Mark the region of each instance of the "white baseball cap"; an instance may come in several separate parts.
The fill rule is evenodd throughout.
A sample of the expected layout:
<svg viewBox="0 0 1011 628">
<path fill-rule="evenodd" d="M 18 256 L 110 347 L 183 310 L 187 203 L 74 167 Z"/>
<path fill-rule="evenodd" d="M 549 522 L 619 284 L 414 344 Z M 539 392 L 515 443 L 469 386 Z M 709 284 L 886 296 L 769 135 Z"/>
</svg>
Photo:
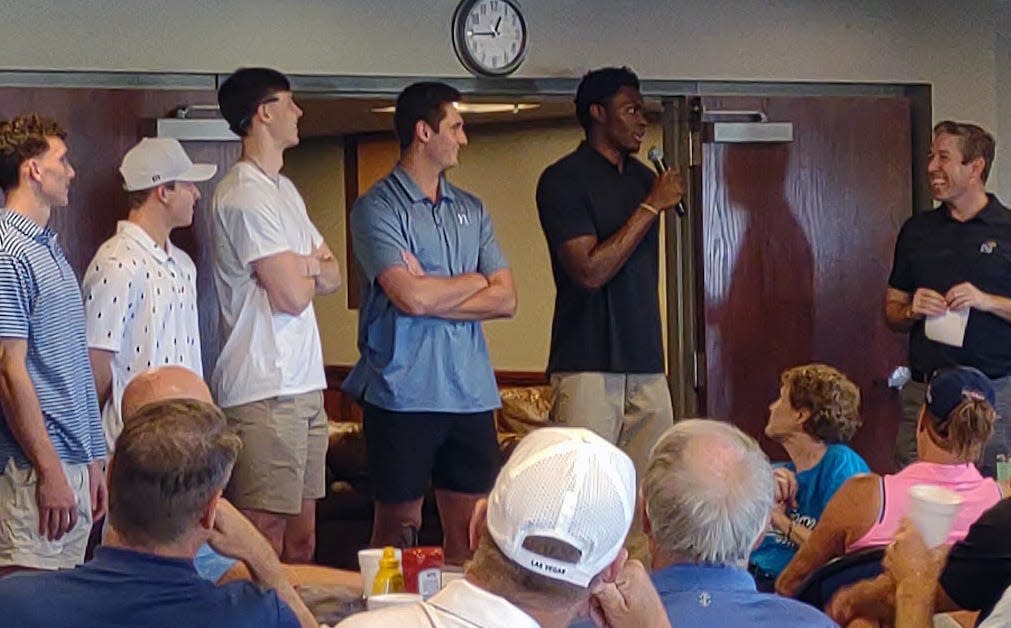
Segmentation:
<svg viewBox="0 0 1011 628">
<path fill-rule="evenodd" d="M 616 447 L 590 431 L 582 428 L 541 428 L 527 435 L 520 443 L 499 474 L 488 500 L 487 525 L 492 538 L 503 553 L 526 570 L 584 587 L 614 560 L 621 549 L 632 522 L 636 496 L 635 471 L 631 459 Z M 578 562 L 572 563 L 542 555 L 523 547 L 528 537 L 545 537 L 562 541 L 580 551 Z"/>
<path fill-rule="evenodd" d="M 174 181 L 200 182 L 213 178 L 218 168 L 213 164 L 193 164 L 178 140 L 170 138 L 144 138 L 126 153 L 119 170 L 124 180 L 124 188 L 128 191 L 143 190 Z"/>
</svg>

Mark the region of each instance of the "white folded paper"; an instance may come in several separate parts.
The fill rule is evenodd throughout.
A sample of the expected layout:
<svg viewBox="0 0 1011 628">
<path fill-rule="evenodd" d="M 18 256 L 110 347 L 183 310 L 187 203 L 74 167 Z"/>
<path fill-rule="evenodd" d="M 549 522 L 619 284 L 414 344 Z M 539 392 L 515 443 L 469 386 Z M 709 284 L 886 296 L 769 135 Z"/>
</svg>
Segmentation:
<svg viewBox="0 0 1011 628">
<path fill-rule="evenodd" d="M 925 323 L 925 333 L 928 338 L 934 341 L 962 348 L 971 307 L 960 311 L 948 310 L 943 314 L 927 317 Z"/>
</svg>

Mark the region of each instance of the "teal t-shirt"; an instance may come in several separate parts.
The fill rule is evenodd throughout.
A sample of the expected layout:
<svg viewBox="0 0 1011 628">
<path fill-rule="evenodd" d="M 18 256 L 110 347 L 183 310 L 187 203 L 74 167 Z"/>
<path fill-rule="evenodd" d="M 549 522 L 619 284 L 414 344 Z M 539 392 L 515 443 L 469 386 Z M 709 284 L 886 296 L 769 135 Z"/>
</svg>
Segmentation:
<svg viewBox="0 0 1011 628">
<path fill-rule="evenodd" d="M 830 499 L 846 480 L 853 476 L 870 471 L 868 464 L 854 451 L 844 444 L 833 444 L 828 447 L 823 459 L 814 467 L 796 474 L 798 487 L 797 494 L 798 507 L 786 514 L 798 525 L 813 529 Z M 793 557 L 798 547 L 794 542 L 787 540 L 784 534 L 771 526 L 760 546 L 751 554 L 750 562 L 769 575 L 778 576 Z M 792 462 L 774 466 L 783 466 L 795 472 Z"/>
</svg>

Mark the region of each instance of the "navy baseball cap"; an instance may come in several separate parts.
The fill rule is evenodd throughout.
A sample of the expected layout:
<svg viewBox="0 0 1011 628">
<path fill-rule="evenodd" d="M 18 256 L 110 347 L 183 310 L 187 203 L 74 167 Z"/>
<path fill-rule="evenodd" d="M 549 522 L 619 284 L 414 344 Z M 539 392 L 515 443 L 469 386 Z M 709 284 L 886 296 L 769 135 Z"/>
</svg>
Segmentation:
<svg viewBox="0 0 1011 628">
<path fill-rule="evenodd" d="M 929 382 L 926 390 L 925 401 L 928 409 L 933 416 L 941 420 L 945 420 L 953 410 L 967 398 L 985 400 L 992 406 L 995 404 L 995 391 L 989 378 L 979 370 L 971 367 L 960 366 L 938 370 Z"/>
</svg>

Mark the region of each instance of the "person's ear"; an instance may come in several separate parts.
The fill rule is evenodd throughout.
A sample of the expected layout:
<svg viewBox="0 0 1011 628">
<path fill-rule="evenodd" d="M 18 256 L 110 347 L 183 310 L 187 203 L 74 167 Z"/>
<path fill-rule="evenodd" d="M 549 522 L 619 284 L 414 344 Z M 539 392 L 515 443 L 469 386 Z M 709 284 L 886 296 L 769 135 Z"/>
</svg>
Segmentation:
<svg viewBox="0 0 1011 628">
<path fill-rule="evenodd" d="M 615 558 L 600 574 L 600 579 L 602 582 L 611 583 L 615 582 L 619 574 L 627 562 L 629 558 L 628 550 L 623 547 Z"/>
<path fill-rule="evenodd" d="M 26 180 L 40 182 L 42 174 L 40 165 L 36 159 L 32 158 L 25 161 L 23 165 L 23 175 Z"/>
<path fill-rule="evenodd" d="M 216 510 L 219 501 L 222 497 L 223 493 L 222 489 L 218 489 L 211 497 L 201 513 L 200 523 L 204 529 L 209 531 L 213 529 L 214 525 Z"/>
<path fill-rule="evenodd" d="M 469 548 L 472 552 L 476 550 L 485 529 L 487 516 L 487 498 L 482 498 L 475 503 L 468 529 Z"/>
<path fill-rule="evenodd" d="M 592 103 L 589 107 L 589 113 L 592 120 L 602 125 L 606 120 L 606 107 L 600 103 Z"/>
<path fill-rule="evenodd" d="M 155 190 L 155 194 L 158 200 L 163 204 L 167 204 L 168 202 L 169 196 L 172 191 L 167 184 L 162 184 L 157 186 L 157 189 Z"/>
<path fill-rule="evenodd" d="M 414 129 L 416 139 L 423 143 L 430 141 L 434 132 L 432 128 L 424 119 L 416 121 Z"/>
<path fill-rule="evenodd" d="M 982 181 L 982 174 L 985 168 L 986 163 L 984 158 L 980 156 L 971 160 L 969 164 L 971 169 L 971 174 L 981 181 Z"/>
<path fill-rule="evenodd" d="M 798 426 L 802 426 L 810 419 L 812 415 L 812 411 L 806 408 L 802 408 L 797 410 L 797 418 L 796 418 Z"/>
</svg>

